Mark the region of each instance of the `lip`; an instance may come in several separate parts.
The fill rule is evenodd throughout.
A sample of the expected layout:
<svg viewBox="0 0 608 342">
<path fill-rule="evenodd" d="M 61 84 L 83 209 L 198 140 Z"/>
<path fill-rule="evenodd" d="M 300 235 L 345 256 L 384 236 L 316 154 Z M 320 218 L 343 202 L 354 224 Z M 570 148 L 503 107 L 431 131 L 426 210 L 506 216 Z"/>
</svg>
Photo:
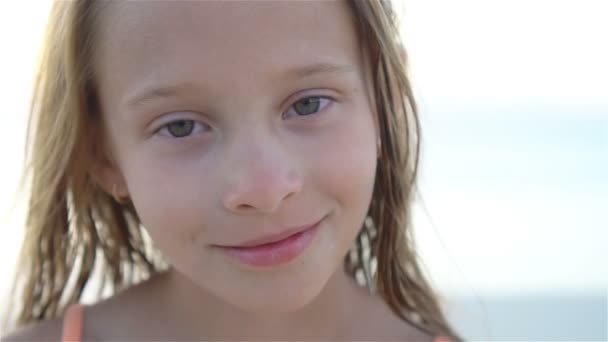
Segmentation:
<svg viewBox="0 0 608 342">
<path fill-rule="evenodd" d="M 267 235 L 265 236 L 253 239 L 234 245 L 221 245 L 218 247 L 231 248 L 245 248 L 256 247 L 264 245 L 278 242 L 286 239 L 291 236 L 299 233 L 309 229 L 319 224 L 322 219 L 315 222 L 315 223 L 303 226 L 289 228 L 279 233 Z"/>
<path fill-rule="evenodd" d="M 231 258 L 242 264 L 258 268 L 266 268 L 285 264 L 295 259 L 302 254 L 312 242 L 323 219 L 321 219 L 314 224 L 302 227 L 292 228 L 278 234 L 271 235 L 249 241 L 236 246 L 216 246 L 221 251 Z"/>
</svg>

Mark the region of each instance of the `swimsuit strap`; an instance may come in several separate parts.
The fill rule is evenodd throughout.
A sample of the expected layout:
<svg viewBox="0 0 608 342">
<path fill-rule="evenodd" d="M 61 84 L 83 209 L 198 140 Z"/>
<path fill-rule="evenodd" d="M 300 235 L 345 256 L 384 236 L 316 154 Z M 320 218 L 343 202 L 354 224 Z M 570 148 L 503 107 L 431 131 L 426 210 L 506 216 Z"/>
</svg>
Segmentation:
<svg viewBox="0 0 608 342">
<path fill-rule="evenodd" d="M 69 307 L 64 317 L 63 325 L 62 338 L 62 342 L 81 342 L 82 338 L 83 328 L 83 306 L 77 303 Z"/>
</svg>

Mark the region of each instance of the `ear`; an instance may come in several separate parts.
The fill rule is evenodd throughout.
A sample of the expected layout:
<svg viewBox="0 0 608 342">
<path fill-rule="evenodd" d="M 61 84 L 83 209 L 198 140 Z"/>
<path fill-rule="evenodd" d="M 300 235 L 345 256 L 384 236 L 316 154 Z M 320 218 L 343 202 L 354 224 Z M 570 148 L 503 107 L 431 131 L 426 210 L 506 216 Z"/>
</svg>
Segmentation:
<svg viewBox="0 0 608 342">
<path fill-rule="evenodd" d="M 106 193 L 114 198 L 117 202 L 122 203 L 125 199 L 129 197 L 129 192 L 124 178 L 121 172 L 114 162 L 107 160 L 92 163 L 90 171 L 91 176 L 95 183 Z"/>
<path fill-rule="evenodd" d="M 90 165 L 89 172 L 93 180 L 101 189 L 120 203 L 129 197 L 129 191 L 123 174 L 118 164 L 112 154 L 106 139 L 99 132 L 95 132 L 93 140 L 93 146 L 91 156 L 92 159 Z"/>
</svg>

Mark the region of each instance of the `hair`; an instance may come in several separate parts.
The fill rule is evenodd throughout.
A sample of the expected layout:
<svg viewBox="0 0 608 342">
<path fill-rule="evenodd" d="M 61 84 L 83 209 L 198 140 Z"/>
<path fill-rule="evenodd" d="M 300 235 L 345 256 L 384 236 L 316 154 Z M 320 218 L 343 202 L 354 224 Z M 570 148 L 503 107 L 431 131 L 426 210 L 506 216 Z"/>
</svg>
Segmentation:
<svg viewBox="0 0 608 342">
<path fill-rule="evenodd" d="M 13 298 L 20 298 L 18 305 L 11 305 L 17 326 L 59 316 L 71 304 L 79 301 L 92 278 L 97 277 L 103 288 L 111 293 L 134 284 L 166 268 L 166 264 L 151 242 L 139 220 L 132 203 L 120 203 L 98 186 L 89 173 L 91 162 L 102 153 L 92 137 L 100 137 L 101 117 L 94 74 L 96 28 L 104 2 L 85 0 L 54 3 L 51 13 L 35 85 L 28 128 L 27 169 L 25 176 L 30 187 L 25 237 L 13 286 Z M 344 266 L 347 272 L 379 294 L 400 318 L 431 334 L 440 334 L 461 340 L 445 318 L 437 298 L 423 273 L 413 242 L 411 229 L 412 203 L 414 195 L 420 148 L 420 125 L 407 70 L 408 61 L 399 36 L 398 20 L 390 2 L 361 0 L 349 0 L 363 53 L 367 56 L 371 72 L 369 81 L 372 87 L 381 141 L 381 149 L 368 216 L 351 252 L 345 257 Z"/>
</svg>

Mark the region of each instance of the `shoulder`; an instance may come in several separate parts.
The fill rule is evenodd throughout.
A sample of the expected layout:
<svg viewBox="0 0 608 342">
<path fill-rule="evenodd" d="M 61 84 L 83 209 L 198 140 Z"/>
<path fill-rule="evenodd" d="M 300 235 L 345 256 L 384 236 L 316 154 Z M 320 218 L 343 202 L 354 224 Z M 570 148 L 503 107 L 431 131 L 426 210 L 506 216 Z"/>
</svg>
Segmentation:
<svg viewBox="0 0 608 342">
<path fill-rule="evenodd" d="M 104 340 L 116 340 L 137 325 L 145 325 L 140 318 L 146 315 L 150 301 L 143 299 L 143 295 L 150 291 L 151 280 L 135 285 L 111 297 L 90 305 L 82 306 L 83 314 L 83 340 L 91 341 Z M 39 341 L 61 341 L 62 337 L 65 314 L 58 317 L 29 324 L 0 338 L 0 342 Z M 113 333 L 118 334 L 117 336 L 108 336 Z"/>
<path fill-rule="evenodd" d="M 357 332 L 357 338 L 364 338 L 368 340 L 405 341 L 436 342 L 449 342 L 442 340 L 436 340 L 436 337 L 422 330 L 413 324 L 405 321 L 399 317 L 393 312 L 385 301 L 377 294 L 371 295 L 366 292 L 362 293 L 363 301 L 359 303 L 360 310 L 355 310 L 355 317 L 351 318 L 362 331 Z"/>
<path fill-rule="evenodd" d="M 387 306 L 382 310 L 378 310 L 374 324 L 379 330 L 377 336 L 381 336 L 382 339 L 390 340 L 409 341 L 432 342 L 448 342 L 443 340 L 435 341 L 436 337 L 421 329 L 412 323 L 405 321 L 392 312 Z"/>
<path fill-rule="evenodd" d="M 85 307 L 83 340 L 147 340 L 160 333 L 158 329 L 158 314 L 161 310 L 162 300 L 158 294 L 159 284 L 163 277 L 161 273 L 141 283 L 132 286 L 104 300 Z"/>
<path fill-rule="evenodd" d="M 454 341 L 448 337 L 444 336 L 438 336 L 433 339 L 433 342 L 456 342 Z"/>
<path fill-rule="evenodd" d="M 61 341 L 62 330 L 63 326 L 63 316 L 58 318 L 41 321 L 29 324 L 17 330 L 6 336 L 1 337 L 0 341 L 4 342 L 21 341 Z"/>
</svg>

